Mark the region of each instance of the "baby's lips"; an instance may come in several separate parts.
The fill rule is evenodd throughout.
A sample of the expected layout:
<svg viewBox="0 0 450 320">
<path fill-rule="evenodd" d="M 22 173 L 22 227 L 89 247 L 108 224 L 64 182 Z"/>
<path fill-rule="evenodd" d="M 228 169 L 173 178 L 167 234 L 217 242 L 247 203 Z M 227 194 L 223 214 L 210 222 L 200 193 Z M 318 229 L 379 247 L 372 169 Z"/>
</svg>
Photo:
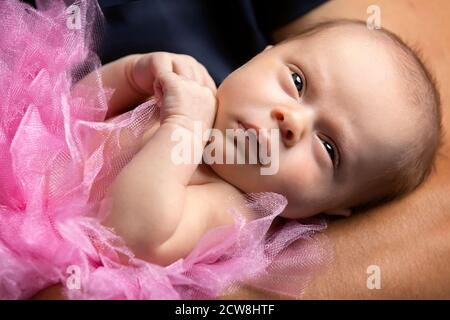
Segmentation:
<svg viewBox="0 0 450 320">
<path fill-rule="evenodd" d="M 267 156 L 271 156 L 271 138 L 269 134 L 269 129 L 264 129 L 254 125 L 246 123 L 239 122 L 238 126 L 244 130 L 253 129 L 256 131 L 257 135 L 257 140 L 259 144 L 264 146 L 266 150 L 267 154 Z"/>
<path fill-rule="evenodd" d="M 267 155 L 267 156 L 271 156 L 271 140 L 268 129 L 260 129 L 259 131 L 258 129 L 259 141 L 266 149 Z"/>
</svg>

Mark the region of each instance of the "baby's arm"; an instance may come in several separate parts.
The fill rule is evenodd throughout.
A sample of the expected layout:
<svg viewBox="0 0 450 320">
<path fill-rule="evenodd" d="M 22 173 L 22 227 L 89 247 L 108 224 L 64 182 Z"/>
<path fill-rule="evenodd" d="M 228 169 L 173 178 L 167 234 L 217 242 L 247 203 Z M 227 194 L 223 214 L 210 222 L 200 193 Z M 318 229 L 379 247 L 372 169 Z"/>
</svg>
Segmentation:
<svg viewBox="0 0 450 320">
<path fill-rule="evenodd" d="M 101 75 L 104 87 L 115 89 L 113 94 L 108 102 L 108 111 L 106 117 L 107 119 L 126 112 L 132 109 L 143 102 L 149 97 L 153 95 L 153 90 L 145 91 L 136 84 L 134 72 L 135 65 L 142 55 L 137 54 L 133 55 L 130 55 L 114 61 L 105 65 L 101 69 Z"/>
<path fill-rule="evenodd" d="M 187 55 L 167 53 L 168 52 L 153 52 L 146 54 L 135 54 L 124 57 L 109 63 L 100 68 L 101 79 L 103 87 L 113 89 L 114 93 L 108 102 L 108 111 L 106 117 L 107 119 L 129 111 L 155 94 L 153 86 L 155 80 L 159 73 L 168 71 L 172 71 L 193 80 L 206 86 L 215 92 L 217 87 L 205 68 L 193 58 Z M 91 73 L 76 84 L 75 89 L 79 85 L 90 85 L 97 81 L 95 73 Z"/>
<path fill-rule="evenodd" d="M 200 136 L 195 134 L 194 127 L 195 123 L 201 124 L 201 134 L 212 126 L 215 115 L 216 101 L 213 92 L 203 84 L 172 72 L 165 72 L 156 77 L 161 88 L 163 98 L 161 102 L 161 124 L 153 136 L 122 171 L 114 182 L 111 192 L 113 199 L 113 208 L 105 224 L 114 228 L 117 233 L 123 237 L 129 247 L 133 250 L 137 257 L 150 261 L 162 244 L 171 237 L 178 225 L 185 209 L 186 189 L 194 171 L 197 167 L 197 163 L 192 162 L 188 163 L 176 164 L 172 158 L 172 151 L 179 142 L 172 141 L 171 136 L 176 131 L 188 136 L 201 153 L 205 143 Z"/>
</svg>

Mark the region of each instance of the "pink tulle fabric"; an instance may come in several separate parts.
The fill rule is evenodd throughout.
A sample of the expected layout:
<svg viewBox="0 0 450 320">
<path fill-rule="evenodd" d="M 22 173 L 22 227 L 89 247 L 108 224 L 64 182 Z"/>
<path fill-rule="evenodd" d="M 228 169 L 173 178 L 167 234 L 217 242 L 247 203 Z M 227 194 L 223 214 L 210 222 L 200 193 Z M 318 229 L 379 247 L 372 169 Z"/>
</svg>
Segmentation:
<svg viewBox="0 0 450 320">
<path fill-rule="evenodd" d="M 288 221 L 269 235 L 268 230 L 274 218 L 280 214 L 288 202 L 283 196 L 272 193 L 246 194 L 247 205 L 260 214 L 258 219 L 245 224 L 237 208 L 223 208 L 224 212 L 230 209 L 236 218 L 236 225 L 216 228 L 207 233 L 188 256 L 164 267 L 137 259 L 115 232 L 102 226 L 101 221 L 107 215 L 110 201 L 106 195 L 110 183 L 137 151 L 136 141 L 159 117 L 158 107 L 152 99 L 129 112 L 111 120 L 104 122 L 111 90 L 103 88 L 99 72 L 100 62 L 94 51 L 103 16 L 95 1 L 75 1 L 81 20 L 81 28 L 69 28 L 67 22 L 71 14 L 62 1 L 37 1 L 38 11 L 20 1 L 0 1 L 0 162 L 0 299 L 27 299 L 52 284 L 63 284 L 65 297 L 72 299 L 191 299 L 216 298 L 244 285 L 297 298 L 314 273 L 329 262 L 330 256 L 326 245 L 311 236 L 327 226 L 322 218 L 304 222 Z M 91 78 L 89 85 L 82 85 L 76 81 L 89 74 Z M 119 256 L 128 258 L 128 264 L 120 263 Z"/>
</svg>

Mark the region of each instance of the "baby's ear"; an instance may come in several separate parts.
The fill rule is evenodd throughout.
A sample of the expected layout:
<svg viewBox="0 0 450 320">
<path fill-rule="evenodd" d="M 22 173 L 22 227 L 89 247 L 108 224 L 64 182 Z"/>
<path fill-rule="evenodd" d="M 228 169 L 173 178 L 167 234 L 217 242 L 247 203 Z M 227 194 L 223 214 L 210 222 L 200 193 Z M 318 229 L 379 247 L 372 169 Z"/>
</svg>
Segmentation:
<svg viewBox="0 0 450 320">
<path fill-rule="evenodd" d="M 347 217 L 351 215 L 351 209 L 339 209 L 335 210 L 325 211 L 324 213 L 328 215 L 332 215 L 343 216 Z"/>
</svg>

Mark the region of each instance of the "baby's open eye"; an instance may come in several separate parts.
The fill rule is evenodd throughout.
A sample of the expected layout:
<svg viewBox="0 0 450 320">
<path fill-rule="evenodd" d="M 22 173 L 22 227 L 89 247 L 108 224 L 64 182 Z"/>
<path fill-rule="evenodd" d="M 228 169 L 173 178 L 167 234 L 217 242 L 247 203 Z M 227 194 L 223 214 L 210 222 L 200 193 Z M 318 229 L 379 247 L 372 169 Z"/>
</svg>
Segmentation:
<svg viewBox="0 0 450 320">
<path fill-rule="evenodd" d="M 323 144 L 330 157 L 334 164 L 335 160 L 335 156 L 336 158 L 335 153 L 334 146 L 327 142 L 328 141 L 323 141 Z"/>
<path fill-rule="evenodd" d="M 338 166 L 339 158 L 339 152 L 338 150 L 333 143 L 321 138 L 321 141 L 332 162 L 334 167 L 336 168 Z"/>
<path fill-rule="evenodd" d="M 304 87 L 304 82 L 302 78 L 298 73 L 294 72 L 292 72 L 291 75 L 295 86 L 300 95 L 301 95 L 302 91 Z"/>
</svg>

